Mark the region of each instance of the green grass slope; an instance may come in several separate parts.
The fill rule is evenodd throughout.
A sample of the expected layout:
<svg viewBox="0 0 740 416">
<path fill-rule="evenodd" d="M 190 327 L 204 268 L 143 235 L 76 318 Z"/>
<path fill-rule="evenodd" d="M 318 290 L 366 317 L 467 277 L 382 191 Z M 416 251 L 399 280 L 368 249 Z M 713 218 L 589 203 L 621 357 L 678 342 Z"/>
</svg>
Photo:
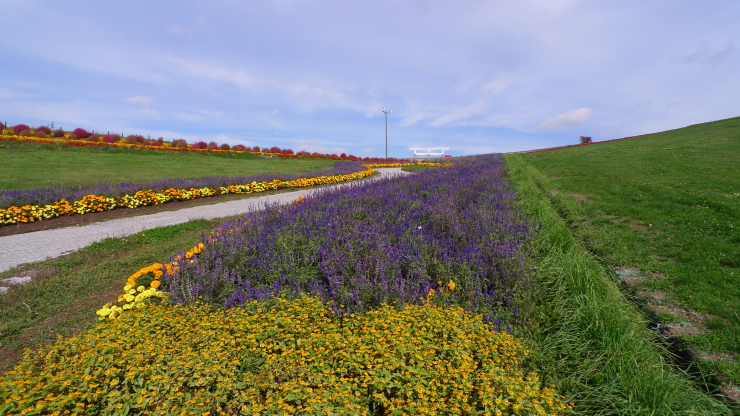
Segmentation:
<svg viewBox="0 0 740 416">
<path fill-rule="evenodd" d="M 335 160 L 299 158 L 294 159 L 262 158 L 252 154 L 228 153 L 224 154 L 150 151 L 104 147 L 77 147 L 58 145 L 1 141 L 0 146 L 0 189 L 20 189 L 59 185 L 84 186 L 104 181 L 121 182 L 147 182 L 158 179 L 194 179 L 215 176 L 240 176 L 267 173 L 288 174 L 325 169 L 335 165 Z"/>
<path fill-rule="evenodd" d="M 740 398 L 740 191 L 740 118 L 733 118 L 629 139 L 522 155 L 521 162 L 535 175 L 540 175 L 539 185 L 548 195 L 576 238 L 597 258 L 615 280 L 619 279 L 652 319 L 656 319 L 664 336 L 686 346 L 690 356 L 695 359 L 690 369 L 700 380 L 714 385 L 728 396 Z"/>
</svg>

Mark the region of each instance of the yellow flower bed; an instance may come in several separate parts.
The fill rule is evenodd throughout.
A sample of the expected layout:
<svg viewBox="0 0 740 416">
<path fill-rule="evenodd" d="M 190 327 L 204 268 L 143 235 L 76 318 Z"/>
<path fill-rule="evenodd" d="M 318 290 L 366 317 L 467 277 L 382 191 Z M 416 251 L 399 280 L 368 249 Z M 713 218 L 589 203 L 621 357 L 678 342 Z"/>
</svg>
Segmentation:
<svg viewBox="0 0 740 416">
<path fill-rule="evenodd" d="M 452 166 L 454 163 L 448 163 L 426 162 L 415 162 L 411 163 L 381 163 L 367 164 L 367 166 L 371 166 L 377 168 L 400 167 L 415 165 L 432 167 L 439 166 Z"/>
<path fill-rule="evenodd" d="M 14 206 L 4 209 L 0 208 L 0 226 L 12 224 L 34 222 L 66 215 L 83 214 L 111 210 L 117 208 L 135 208 L 141 206 L 156 205 L 169 202 L 193 199 L 225 194 L 246 194 L 286 188 L 297 188 L 336 183 L 364 178 L 375 173 L 369 166 L 366 170 L 344 175 L 324 176 L 312 178 L 305 178 L 289 181 L 281 181 L 276 179 L 269 182 L 256 182 L 219 188 L 183 189 L 167 189 L 160 192 L 155 192 L 151 190 L 140 190 L 133 195 L 127 195 L 113 198 L 95 195 L 88 195 L 71 203 L 64 199 L 45 206 L 33 206 L 27 205 L 19 207 Z"/>
<path fill-rule="evenodd" d="M 488 325 L 460 308 L 431 305 L 407 306 L 400 310 L 388 305 L 362 316 L 339 316 L 314 297 L 307 296 L 291 301 L 275 297 L 266 303 L 249 303 L 245 309 L 216 310 L 206 305 L 177 306 L 147 304 L 115 320 L 107 321 L 86 332 L 35 352 L 27 351 L 22 361 L 0 380 L 0 414 L 22 414 L 171 415 L 175 414 L 290 415 L 420 414 L 425 415 L 554 415 L 566 413 L 570 407 L 551 387 L 543 387 L 536 374 L 524 372 L 519 361 L 529 353 L 517 339 L 506 333 L 493 333 Z"/>
</svg>

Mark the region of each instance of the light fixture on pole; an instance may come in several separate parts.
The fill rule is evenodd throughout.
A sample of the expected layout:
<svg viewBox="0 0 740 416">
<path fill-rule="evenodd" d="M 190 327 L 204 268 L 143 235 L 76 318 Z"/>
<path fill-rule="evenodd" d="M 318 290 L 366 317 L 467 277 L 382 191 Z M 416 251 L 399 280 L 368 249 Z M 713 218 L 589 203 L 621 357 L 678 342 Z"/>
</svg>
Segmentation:
<svg viewBox="0 0 740 416">
<path fill-rule="evenodd" d="M 386 141 L 386 145 L 385 158 L 388 159 L 388 118 L 388 114 L 392 112 L 391 110 L 386 110 L 383 107 L 382 111 L 385 115 L 385 125 Z"/>
</svg>

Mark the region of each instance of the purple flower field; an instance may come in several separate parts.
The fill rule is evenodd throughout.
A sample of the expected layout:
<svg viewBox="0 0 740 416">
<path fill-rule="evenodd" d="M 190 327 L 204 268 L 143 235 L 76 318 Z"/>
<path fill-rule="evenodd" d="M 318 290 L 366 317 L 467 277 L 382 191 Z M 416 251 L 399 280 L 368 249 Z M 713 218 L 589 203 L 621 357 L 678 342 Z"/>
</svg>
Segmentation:
<svg viewBox="0 0 740 416">
<path fill-rule="evenodd" d="M 332 168 L 319 171 L 294 174 L 290 175 L 268 174 L 235 177 L 219 176 L 188 180 L 184 179 L 162 179 L 146 183 L 122 183 L 102 182 L 91 186 L 81 187 L 76 187 L 61 185 L 47 187 L 16 190 L 0 190 L 0 207 L 31 205 L 43 206 L 64 199 L 71 201 L 76 201 L 87 195 L 96 195 L 110 197 L 132 195 L 141 190 L 152 190 L 156 192 L 171 188 L 179 189 L 202 188 L 206 187 L 213 188 L 255 182 L 268 182 L 274 179 L 288 181 L 308 177 L 343 175 L 365 170 L 367 168 L 360 162 L 342 161 L 335 164 Z"/>
<path fill-rule="evenodd" d="M 186 303 L 198 300 L 227 308 L 279 295 L 294 297 L 304 292 L 317 293 L 342 313 L 367 311 L 383 304 L 418 304 L 433 290 L 435 302 L 452 303 L 483 314 L 497 326 L 509 330 L 508 325 L 525 305 L 531 275 L 524 243 L 532 227 L 516 210 L 514 193 L 504 178 L 505 171 L 500 154 L 458 160 L 453 167 L 427 169 L 416 174 L 368 183 L 345 186 L 339 191 L 320 194 L 289 206 L 273 206 L 219 226 L 211 239 L 204 238 L 206 248 L 198 257 L 181 265 L 179 271 L 164 276 L 162 290 L 170 292 L 172 303 Z"/>
</svg>

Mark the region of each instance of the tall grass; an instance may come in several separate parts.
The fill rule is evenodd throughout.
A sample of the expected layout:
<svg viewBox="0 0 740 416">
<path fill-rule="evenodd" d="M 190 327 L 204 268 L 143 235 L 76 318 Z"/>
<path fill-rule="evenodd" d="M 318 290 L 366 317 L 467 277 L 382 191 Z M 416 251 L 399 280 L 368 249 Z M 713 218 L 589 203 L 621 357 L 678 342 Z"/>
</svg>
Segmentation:
<svg viewBox="0 0 740 416">
<path fill-rule="evenodd" d="M 579 240 L 609 268 L 631 268 L 640 270 L 633 289 L 657 318 L 668 336 L 682 335 L 681 340 L 698 359 L 694 366 L 708 379 L 714 378 L 726 391 L 740 391 L 740 257 L 740 123 L 740 117 L 618 141 L 523 155 L 522 162 L 539 170 L 548 180 L 541 183 L 546 192 L 559 194 L 555 199 L 564 207 L 561 213 Z"/>
<path fill-rule="evenodd" d="M 538 369 L 576 404 L 576 413 L 587 415 L 728 415 L 733 413 L 727 406 L 694 388 L 689 380 L 664 359 L 666 352 L 655 344 L 655 335 L 647 327 L 645 319 L 621 293 L 616 282 L 571 233 L 551 201 L 543 174 L 525 164 L 520 155 L 508 155 L 506 159 L 510 178 L 519 196 L 521 210 L 542 224 L 531 251 L 537 260 L 535 272 L 541 286 L 536 296 L 537 301 L 526 337 L 533 347 L 532 365 Z M 561 205 L 559 209 L 567 209 L 567 205 Z"/>
</svg>

